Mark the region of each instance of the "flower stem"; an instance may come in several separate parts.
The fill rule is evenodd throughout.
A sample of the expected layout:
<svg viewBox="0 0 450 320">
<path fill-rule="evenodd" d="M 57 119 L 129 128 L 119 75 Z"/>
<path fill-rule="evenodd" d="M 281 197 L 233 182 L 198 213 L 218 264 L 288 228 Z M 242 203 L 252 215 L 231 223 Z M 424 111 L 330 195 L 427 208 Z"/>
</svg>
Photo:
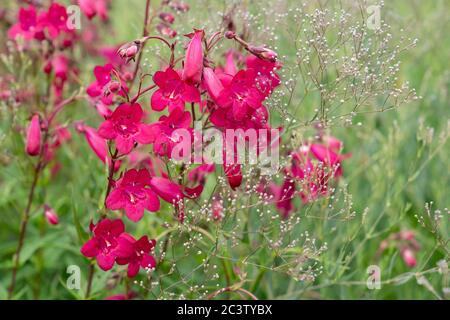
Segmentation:
<svg viewBox="0 0 450 320">
<path fill-rule="evenodd" d="M 48 136 L 48 130 L 45 134 L 39 157 L 38 162 L 35 167 L 34 172 L 32 184 L 29 193 L 26 207 L 21 219 L 18 244 L 14 255 L 14 259 L 12 272 L 12 276 L 10 285 L 8 289 L 8 300 L 12 299 L 14 293 L 16 281 L 17 273 L 19 267 L 21 250 L 22 250 L 25 238 L 31 207 L 34 197 L 36 186 L 38 182 L 41 171 L 44 166 L 43 161 L 44 146 L 47 140 Z"/>
</svg>

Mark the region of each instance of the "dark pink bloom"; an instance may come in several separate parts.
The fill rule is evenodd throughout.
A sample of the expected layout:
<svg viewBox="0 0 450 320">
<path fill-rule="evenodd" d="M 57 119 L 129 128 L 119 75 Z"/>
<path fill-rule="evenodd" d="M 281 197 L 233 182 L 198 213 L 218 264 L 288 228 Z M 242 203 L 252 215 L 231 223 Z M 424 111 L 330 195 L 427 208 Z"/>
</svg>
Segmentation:
<svg viewBox="0 0 450 320">
<path fill-rule="evenodd" d="M 234 119 L 238 121 L 243 119 L 249 111 L 249 109 L 258 109 L 262 104 L 264 97 L 257 89 L 255 85 L 255 79 L 256 75 L 253 69 L 239 71 L 233 78 L 230 84 L 222 90 L 216 101 L 219 107 L 224 108 L 231 108 L 232 110 Z"/>
<path fill-rule="evenodd" d="M 330 148 L 320 144 L 311 144 L 310 149 L 311 153 L 321 162 L 328 166 L 332 171 L 334 176 L 337 177 L 342 176 L 343 171 L 342 168 L 341 161 L 351 156 L 347 154 L 342 155 L 337 153 Z"/>
<path fill-rule="evenodd" d="M 38 16 L 37 11 L 35 7 L 30 5 L 27 9 L 23 8 L 20 8 L 18 14 L 17 23 L 11 27 L 8 31 L 8 36 L 10 39 L 14 39 L 18 36 L 22 36 L 24 39 L 29 40 L 35 38 L 39 38 L 39 40 L 43 40 L 44 36 L 42 30 L 44 25 L 38 24 Z"/>
<path fill-rule="evenodd" d="M 59 218 L 54 209 L 49 206 L 46 203 L 44 206 L 44 214 L 46 219 L 49 224 L 54 225 L 58 225 L 59 223 Z"/>
<path fill-rule="evenodd" d="M 168 68 L 164 71 L 159 71 L 155 73 L 153 80 L 159 89 L 154 92 L 151 98 L 151 105 L 153 110 L 157 111 L 161 111 L 168 107 L 170 112 L 177 108 L 184 112 L 185 104 L 186 102 L 195 103 L 200 103 L 200 93 L 196 87 L 188 84 L 182 80 L 177 72 L 170 68 Z"/>
<path fill-rule="evenodd" d="M 143 268 L 148 270 L 156 268 L 156 261 L 154 257 L 150 253 L 155 246 L 156 242 L 155 240 L 149 240 L 147 236 L 142 236 L 137 242 L 131 235 L 124 233 L 118 238 L 119 246 L 116 252 L 117 256 L 117 260 L 116 260 L 119 265 L 124 265 L 128 264 L 128 268 L 127 275 L 131 278 L 137 275 L 140 269 Z"/>
<path fill-rule="evenodd" d="M 114 265 L 116 257 L 116 251 L 118 247 L 118 239 L 120 235 L 124 233 L 125 227 L 121 219 L 112 220 L 108 219 L 103 219 L 95 225 L 91 224 L 90 229 L 93 234 L 93 237 L 85 243 L 81 249 L 81 253 L 85 256 L 91 258 L 95 257 L 100 268 L 105 271 L 110 270 Z"/>
<path fill-rule="evenodd" d="M 53 2 L 50 6 L 45 16 L 45 23 L 48 34 L 51 39 L 55 39 L 61 32 L 65 32 L 69 31 L 67 27 L 67 21 L 68 17 L 67 12 L 65 7 L 55 2 Z"/>
<path fill-rule="evenodd" d="M 204 30 L 194 30 L 194 32 L 186 36 L 191 38 L 187 48 L 184 63 L 183 75 L 182 76 L 183 80 L 187 82 L 192 84 L 196 84 L 200 83 L 202 74 L 203 64 L 203 50 L 202 43 L 204 35 Z"/>
<path fill-rule="evenodd" d="M 241 167 L 241 165 L 236 163 L 232 164 L 225 164 L 224 162 L 223 168 L 229 184 L 232 189 L 235 190 L 242 184 L 243 177 Z"/>
<path fill-rule="evenodd" d="M 172 151 L 174 147 L 183 141 L 183 136 L 179 136 L 174 133 L 178 129 L 185 129 L 192 133 L 190 127 L 191 121 L 191 114 L 176 107 L 168 116 L 161 116 L 158 122 L 150 125 L 154 140 L 152 141 L 153 145 L 153 149 L 155 153 L 161 156 L 166 156 L 170 158 L 172 157 Z M 191 141 L 184 141 L 184 143 L 188 143 L 190 148 Z"/>
<path fill-rule="evenodd" d="M 237 69 L 234 60 L 234 56 L 235 54 L 233 50 L 230 50 L 226 53 L 225 58 L 226 62 L 225 63 L 224 69 L 224 73 L 228 74 L 232 76 L 233 76 L 237 73 Z"/>
<path fill-rule="evenodd" d="M 36 156 L 40 153 L 41 145 L 41 129 L 40 124 L 39 115 L 35 114 L 32 118 L 29 126 L 27 132 L 26 147 L 26 151 L 28 155 L 32 156 Z"/>
<path fill-rule="evenodd" d="M 102 123 L 98 130 L 99 135 L 104 139 L 115 140 L 118 151 L 122 154 L 128 154 L 133 148 L 135 143 L 146 144 L 150 143 L 154 138 L 150 131 L 150 127 L 142 122 L 143 115 L 143 111 L 140 105 L 136 103 L 132 105 L 126 103 L 119 106 L 106 121 Z"/>
<path fill-rule="evenodd" d="M 111 105 L 113 102 L 113 94 L 124 95 L 123 91 L 127 92 L 129 90 L 121 79 L 112 80 L 113 69 L 114 69 L 112 64 L 109 63 L 103 66 L 96 66 L 93 73 L 94 73 L 96 80 L 88 86 L 86 91 L 88 95 L 92 98 L 100 99 L 104 105 Z"/>
<path fill-rule="evenodd" d="M 126 172 L 124 176 L 115 183 L 115 186 L 107 198 L 106 203 L 108 209 L 115 210 L 124 209 L 127 216 L 132 221 L 136 222 L 142 219 L 144 213 L 144 209 L 154 212 L 158 211 L 160 207 L 159 199 L 150 186 L 151 181 L 151 177 L 147 169 L 138 170 L 132 169 Z"/>
</svg>

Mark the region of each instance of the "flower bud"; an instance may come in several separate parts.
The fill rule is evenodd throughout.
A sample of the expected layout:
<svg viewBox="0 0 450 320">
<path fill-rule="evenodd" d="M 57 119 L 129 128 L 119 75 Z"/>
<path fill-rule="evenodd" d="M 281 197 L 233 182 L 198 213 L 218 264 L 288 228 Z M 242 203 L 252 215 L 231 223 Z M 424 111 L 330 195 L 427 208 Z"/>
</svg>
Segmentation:
<svg viewBox="0 0 450 320">
<path fill-rule="evenodd" d="M 412 268 L 416 266 L 417 262 L 413 252 L 411 249 L 407 248 L 405 249 L 403 249 L 401 253 L 403 259 L 407 266 Z"/>
<path fill-rule="evenodd" d="M 169 13 L 163 12 L 159 14 L 159 18 L 163 21 L 167 23 L 171 24 L 175 21 L 175 17 L 171 14 Z"/>
<path fill-rule="evenodd" d="M 183 73 L 183 79 L 189 83 L 194 84 L 199 83 L 201 79 L 203 66 L 203 51 L 202 42 L 204 35 L 204 30 L 195 30 L 195 32 L 186 36 L 191 38 L 187 48 L 185 57 Z"/>
<path fill-rule="evenodd" d="M 224 35 L 227 39 L 231 39 L 235 38 L 236 35 L 234 31 L 226 31 Z"/>
<path fill-rule="evenodd" d="M 266 61 L 275 62 L 277 59 L 277 53 L 272 50 L 269 49 L 262 46 L 255 46 L 249 45 L 247 48 L 248 51 L 256 56 L 261 59 Z"/>
<path fill-rule="evenodd" d="M 217 99 L 220 94 L 224 88 L 222 84 L 217 76 L 211 68 L 207 67 L 206 66 L 203 70 L 203 85 L 212 99 Z"/>
<path fill-rule="evenodd" d="M 141 43 L 138 39 L 134 41 L 130 42 L 123 45 L 119 48 L 117 52 L 119 56 L 127 61 L 127 63 L 131 60 L 135 61 L 134 60 L 135 57 L 139 51 L 141 47 Z"/>
<path fill-rule="evenodd" d="M 37 115 L 37 114 L 33 116 L 27 132 L 26 147 L 26 152 L 31 156 L 36 156 L 40 153 L 41 145 L 41 130 L 40 126 L 39 115 Z"/>
<path fill-rule="evenodd" d="M 59 218 L 55 211 L 51 207 L 46 204 L 44 206 L 44 214 L 46 219 L 49 224 L 54 225 L 58 225 L 59 223 Z"/>
</svg>

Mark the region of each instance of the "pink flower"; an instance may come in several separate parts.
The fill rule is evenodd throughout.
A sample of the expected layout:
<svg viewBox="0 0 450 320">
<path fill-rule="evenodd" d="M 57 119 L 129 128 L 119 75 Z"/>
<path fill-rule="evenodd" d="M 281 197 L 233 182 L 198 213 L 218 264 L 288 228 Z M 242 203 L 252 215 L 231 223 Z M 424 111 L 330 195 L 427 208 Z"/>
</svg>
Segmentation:
<svg viewBox="0 0 450 320">
<path fill-rule="evenodd" d="M 191 39 L 188 45 L 185 56 L 183 73 L 182 77 L 184 81 L 192 84 L 196 84 L 200 83 L 202 74 L 203 64 L 203 50 L 202 43 L 204 35 L 204 30 L 194 30 L 194 33 L 187 35 Z"/>
<path fill-rule="evenodd" d="M 93 234 L 93 237 L 85 243 L 81 249 L 81 253 L 85 256 L 91 258 L 95 257 L 100 268 L 105 271 L 109 270 L 113 267 L 116 257 L 116 252 L 119 243 L 118 240 L 119 236 L 124 233 L 125 227 L 121 219 L 112 220 L 108 219 L 103 219 L 96 225 L 91 224 L 90 229 Z"/>
<path fill-rule="evenodd" d="M 55 2 L 53 2 L 50 6 L 45 16 L 45 22 L 46 28 L 51 39 L 55 39 L 61 32 L 65 32 L 69 31 L 67 27 L 67 21 L 68 17 L 67 12 L 65 7 Z"/>
<path fill-rule="evenodd" d="M 46 219 L 49 224 L 54 225 L 58 225 L 59 223 L 59 218 L 54 209 L 49 206 L 46 203 L 44 206 L 44 214 Z"/>
<path fill-rule="evenodd" d="M 115 187 L 108 196 L 106 202 L 107 208 L 114 210 L 124 209 L 127 216 L 132 221 L 136 222 L 142 219 L 144 213 L 144 209 L 154 212 L 158 211 L 160 207 L 159 199 L 150 186 L 151 181 L 151 177 L 147 169 L 138 170 L 133 169 L 126 171 L 125 175 L 115 183 Z"/>
<path fill-rule="evenodd" d="M 20 8 L 18 14 L 18 22 L 11 27 L 8 31 L 8 36 L 10 39 L 14 39 L 18 36 L 22 36 L 24 39 L 29 40 L 35 38 L 40 40 L 44 40 L 43 27 L 41 24 L 38 24 L 38 17 L 36 8 L 31 5 L 27 9 L 23 8 Z"/>
<path fill-rule="evenodd" d="M 191 115 L 188 111 L 183 112 L 180 108 L 176 108 L 167 116 L 161 116 L 158 122 L 150 125 L 152 133 L 154 140 L 152 141 L 153 145 L 153 149 L 155 153 L 161 156 L 166 156 L 170 158 L 172 157 L 172 151 L 175 145 L 183 141 L 183 136 L 177 136 L 174 134 L 175 130 L 180 129 L 186 129 L 189 131 L 193 131 L 190 129 L 191 119 Z M 190 143 L 190 141 L 184 141 L 184 143 Z"/>
<path fill-rule="evenodd" d="M 233 76 L 237 73 L 237 69 L 234 60 L 234 54 L 235 54 L 233 50 L 230 50 L 226 53 L 225 58 L 226 62 L 225 63 L 224 69 L 224 73 L 228 74 L 232 76 Z"/>
<path fill-rule="evenodd" d="M 224 88 L 221 82 L 213 70 L 214 69 L 208 68 L 210 67 L 205 67 L 203 70 L 203 87 L 205 88 L 212 99 L 215 100 L 217 99 Z"/>
<path fill-rule="evenodd" d="M 102 20 L 107 20 L 108 18 L 108 6 L 109 0 L 78 0 L 78 3 L 82 12 L 89 18 L 87 19 L 91 19 L 96 16 L 99 15 Z"/>
<path fill-rule="evenodd" d="M 155 246 L 156 242 L 155 240 L 149 240 L 147 236 L 143 236 L 137 241 L 130 235 L 124 232 L 118 239 L 119 246 L 116 252 L 117 256 L 117 260 L 116 260 L 119 265 L 124 265 L 128 264 L 128 269 L 127 274 L 129 278 L 135 277 L 138 273 L 141 267 L 148 270 L 156 268 L 156 261 L 154 257 L 150 253 Z"/>
<path fill-rule="evenodd" d="M 111 163 L 111 160 L 108 155 L 108 149 L 106 140 L 99 136 L 96 129 L 85 125 L 82 123 L 77 123 L 76 126 L 77 131 L 84 134 L 87 141 L 89 145 L 94 152 L 101 161 L 108 164 L 108 167 Z M 114 170 L 117 171 L 120 166 L 120 161 L 116 161 Z"/>
<path fill-rule="evenodd" d="M 406 265 L 411 268 L 415 267 L 417 265 L 417 261 L 414 254 L 413 250 L 412 250 L 408 248 L 404 248 L 401 252 L 402 257 Z"/>
<path fill-rule="evenodd" d="M 118 151 L 122 154 L 128 154 L 133 148 L 135 143 L 146 144 L 150 143 L 154 138 L 151 133 L 149 126 L 141 122 L 143 117 L 143 111 L 140 105 L 136 103 L 132 105 L 126 103 L 119 106 L 106 121 L 102 123 L 98 130 L 99 135 L 104 139 L 115 140 Z"/>
<path fill-rule="evenodd" d="M 100 98 L 102 102 L 106 105 L 111 105 L 113 102 L 113 94 L 124 95 L 123 91 L 127 92 L 128 90 L 124 83 L 122 79 L 112 80 L 112 74 L 114 69 L 111 63 L 109 63 L 103 66 L 96 66 L 93 72 L 95 76 L 96 80 L 88 86 L 86 91 L 88 95 L 92 98 Z"/>
<path fill-rule="evenodd" d="M 265 60 L 260 59 L 250 54 L 246 59 L 246 63 L 247 67 L 255 70 L 257 75 L 255 80 L 256 86 L 261 93 L 266 97 L 272 93 L 274 89 L 280 85 L 281 81 L 279 76 L 275 71 L 281 68 L 281 64 L 277 62 L 272 62 Z"/>
<path fill-rule="evenodd" d="M 36 156 L 40 153 L 41 147 L 41 130 L 39 118 L 39 115 L 35 114 L 32 118 L 29 126 L 27 132 L 26 147 L 26 151 L 28 155 L 32 156 Z"/>
<path fill-rule="evenodd" d="M 231 108 L 232 110 L 234 119 L 238 121 L 242 120 L 251 109 L 255 110 L 261 107 L 264 96 L 259 92 L 255 86 L 255 79 L 256 75 L 253 69 L 239 71 L 233 78 L 230 84 L 222 90 L 216 101 L 217 105 L 222 108 Z"/>
<path fill-rule="evenodd" d="M 171 204 L 176 204 L 184 198 L 182 187 L 166 178 L 156 177 L 152 177 L 150 184 L 155 193 L 160 197 L 167 202 Z"/>
<path fill-rule="evenodd" d="M 156 111 L 161 111 L 168 107 L 170 112 L 177 108 L 184 112 L 185 104 L 186 102 L 195 103 L 200 103 L 200 93 L 196 87 L 188 84 L 182 80 L 177 72 L 170 68 L 168 68 L 164 71 L 159 71 L 155 73 L 153 80 L 159 89 L 154 92 L 151 98 L 151 108 Z"/>
</svg>

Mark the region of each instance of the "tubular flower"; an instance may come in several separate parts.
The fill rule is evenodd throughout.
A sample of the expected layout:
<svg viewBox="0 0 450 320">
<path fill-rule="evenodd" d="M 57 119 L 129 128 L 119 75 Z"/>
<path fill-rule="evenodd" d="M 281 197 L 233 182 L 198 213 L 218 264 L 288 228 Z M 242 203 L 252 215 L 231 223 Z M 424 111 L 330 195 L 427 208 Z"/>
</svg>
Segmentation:
<svg viewBox="0 0 450 320">
<path fill-rule="evenodd" d="M 32 156 L 36 156 L 40 153 L 41 147 L 41 130 L 39 118 L 39 115 L 35 114 L 32 118 L 29 126 L 27 131 L 26 146 L 26 151 L 28 155 Z"/>
<path fill-rule="evenodd" d="M 187 35 L 191 39 L 188 45 L 186 52 L 183 71 L 182 77 L 185 82 L 192 84 L 196 84 L 200 83 L 202 74 L 203 66 L 203 57 L 204 59 L 202 43 L 204 35 L 204 30 L 194 30 L 194 33 Z"/>
</svg>

